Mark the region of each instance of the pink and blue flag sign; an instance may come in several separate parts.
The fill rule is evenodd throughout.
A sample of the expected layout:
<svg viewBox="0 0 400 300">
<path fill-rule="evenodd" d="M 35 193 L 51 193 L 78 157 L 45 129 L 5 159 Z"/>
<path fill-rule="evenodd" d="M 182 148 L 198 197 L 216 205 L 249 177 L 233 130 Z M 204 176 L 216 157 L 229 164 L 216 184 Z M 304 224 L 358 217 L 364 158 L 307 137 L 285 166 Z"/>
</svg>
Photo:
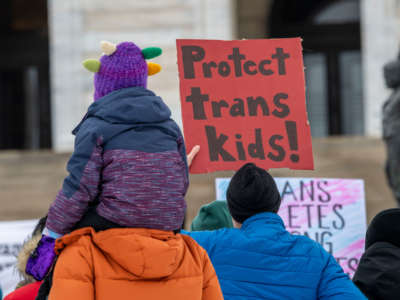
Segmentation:
<svg viewBox="0 0 400 300">
<path fill-rule="evenodd" d="M 283 220 L 287 230 L 293 234 L 305 235 L 321 244 L 325 250 L 332 254 L 347 274 L 352 278 L 364 250 L 366 226 L 366 218 L 364 184 L 363 180 L 357 179 L 336 179 L 314 178 L 275 178 L 276 183 L 282 197 L 282 202 L 279 213 Z M 229 184 L 230 178 L 216 178 L 216 200 L 226 200 L 226 191 Z"/>
</svg>

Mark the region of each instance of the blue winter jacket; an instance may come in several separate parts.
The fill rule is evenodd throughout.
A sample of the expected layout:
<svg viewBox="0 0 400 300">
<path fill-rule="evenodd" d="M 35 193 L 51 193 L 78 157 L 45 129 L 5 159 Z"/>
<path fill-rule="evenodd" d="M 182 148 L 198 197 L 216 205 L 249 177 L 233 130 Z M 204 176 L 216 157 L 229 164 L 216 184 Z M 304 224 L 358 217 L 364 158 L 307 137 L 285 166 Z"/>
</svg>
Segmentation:
<svg viewBox="0 0 400 300">
<path fill-rule="evenodd" d="M 186 233 L 196 240 L 208 253 L 216 271 L 225 300 L 262 299 L 305 299 L 309 300 L 316 299 L 354 300 L 361 299 L 366 299 L 342 270 L 333 257 L 322 248 L 319 244 L 304 236 L 292 235 L 285 230 L 283 222 L 279 215 L 272 213 L 260 213 L 246 220 L 242 225 L 242 229 L 223 229 L 215 231 L 192 232 Z"/>
</svg>

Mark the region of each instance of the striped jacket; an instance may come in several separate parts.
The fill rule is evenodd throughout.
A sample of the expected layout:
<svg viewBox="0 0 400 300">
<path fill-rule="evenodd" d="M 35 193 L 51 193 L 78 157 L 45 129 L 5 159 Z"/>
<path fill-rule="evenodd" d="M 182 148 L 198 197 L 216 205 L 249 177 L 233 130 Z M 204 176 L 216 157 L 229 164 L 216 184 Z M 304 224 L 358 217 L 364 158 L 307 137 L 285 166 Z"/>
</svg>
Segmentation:
<svg viewBox="0 0 400 300">
<path fill-rule="evenodd" d="M 162 99 L 150 91 L 141 87 L 133 87 L 115 91 L 96 101 L 90 106 L 86 115 L 72 133 L 76 135 L 74 152 L 67 165 L 69 175 L 65 180 L 62 188 L 50 208 L 46 226 L 48 230 L 61 235 L 70 232 L 86 211 L 90 203 L 96 203 L 99 215 L 122 226 L 131 227 L 141 227 L 165 230 L 179 229 L 182 224 L 186 207 L 184 198 L 188 185 L 188 172 L 184 142 L 179 127 L 171 118 L 171 112 Z"/>
</svg>

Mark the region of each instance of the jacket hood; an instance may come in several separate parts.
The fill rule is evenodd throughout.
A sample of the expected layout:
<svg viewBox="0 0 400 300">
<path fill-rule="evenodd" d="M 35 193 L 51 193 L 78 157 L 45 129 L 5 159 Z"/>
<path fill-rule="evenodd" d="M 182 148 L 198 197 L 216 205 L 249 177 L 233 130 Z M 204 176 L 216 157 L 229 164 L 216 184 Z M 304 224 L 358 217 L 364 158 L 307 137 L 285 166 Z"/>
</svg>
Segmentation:
<svg viewBox="0 0 400 300">
<path fill-rule="evenodd" d="M 90 105 L 87 113 L 78 126 L 74 129 L 73 133 L 76 134 L 84 120 L 90 117 L 96 117 L 112 124 L 123 124 L 130 125 L 150 123 L 156 123 L 168 120 L 171 116 L 171 111 L 159 96 L 156 96 L 153 92 L 142 87 L 132 87 L 115 91 L 99 99 Z"/>
<path fill-rule="evenodd" d="M 56 252 L 59 252 L 63 247 L 76 241 L 85 236 L 90 239 L 91 243 L 101 250 L 107 258 L 107 261 L 112 261 L 118 264 L 122 268 L 132 274 L 141 278 L 148 279 L 153 279 L 165 277 L 171 275 L 179 266 L 183 258 L 184 246 L 184 242 L 181 235 L 177 235 L 170 231 L 137 228 L 117 229 L 112 229 L 96 233 L 92 228 L 87 227 L 73 232 L 57 240 L 56 245 Z"/>
</svg>

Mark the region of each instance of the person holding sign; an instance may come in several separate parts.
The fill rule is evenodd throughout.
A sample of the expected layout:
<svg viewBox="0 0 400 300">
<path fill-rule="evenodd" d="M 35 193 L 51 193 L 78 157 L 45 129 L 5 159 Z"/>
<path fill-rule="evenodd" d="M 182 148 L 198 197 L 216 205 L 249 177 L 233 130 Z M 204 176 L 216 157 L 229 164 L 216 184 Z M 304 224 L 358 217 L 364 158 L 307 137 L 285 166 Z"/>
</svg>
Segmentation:
<svg viewBox="0 0 400 300">
<path fill-rule="evenodd" d="M 384 79 L 388 88 L 393 89 L 393 91 L 382 107 L 382 135 L 386 145 L 387 155 L 385 173 L 389 185 L 397 202 L 397 205 L 400 205 L 400 157 L 399 153 L 400 149 L 400 139 L 398 133 L 400 129 L 400 54 L 399 52 L 397 59 L 386 64 L 383 69 Z"/>
<path fill-rule="evenodd" d="M 234 228 L 199 232 L 184 232 L 194 239 L 207 251 L 217 273 L 225 299 L 308 299 L 320 299 L 349 300 L 366 299 L 343 271 L 334 258 L 324 250 L 322 246 L 305 236 L 293 235 L 286 231 L 282 220 L 277 213 L 280 207 L 281 199 L 279 192 L 273 178 L 264 170 L 251 163 L 247 163 L 238 170 L 231 180 L 227 192 L 227 199 L 228 207 L 233 219 Z"/>
</svg>

